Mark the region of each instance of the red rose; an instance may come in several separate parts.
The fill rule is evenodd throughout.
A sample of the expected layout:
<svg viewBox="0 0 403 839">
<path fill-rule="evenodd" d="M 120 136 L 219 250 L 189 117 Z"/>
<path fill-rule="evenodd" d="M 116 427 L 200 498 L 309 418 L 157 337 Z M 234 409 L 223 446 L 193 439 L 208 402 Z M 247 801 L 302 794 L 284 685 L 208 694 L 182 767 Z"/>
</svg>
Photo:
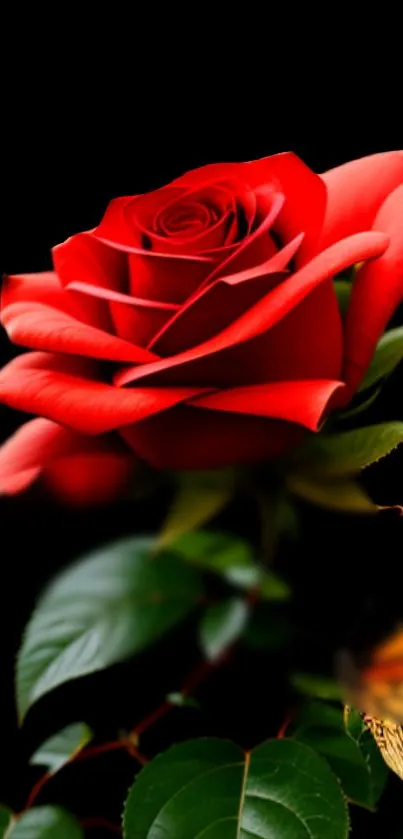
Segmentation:
<svg viewBox="0 0 403 839">
<path fill-rule="evenodd" d="M 21 490 L 42 470 L 78 497 L 110 495 L 127 476 L 131 459 L 140 458 L 158 468 L 198 469 L 277 458 L 299 441 L 303 429 L 316 430 L 328 410 L 347 403 L 362 379 L 379 338 L 403 293 L 403 152 L 388 152 L 352 162 L 319 177 L 292 154 L 282 154 L 251 163 L 210 165 L 187 174 L 154 193 L 112 201 L 101 224 L 93 230 L 74 236 L 54 249 L 54 273 L 10 277 L 5 280 L 2 299 L 2 321 L 12 341 L 35 350 L 12 361 L 0 374 L 0 401 L 14 408 L 42 417 L 25 424 L 0 452 L 0 485 L 6 493 Z M 331 279 L 350 265 L 364 263 L 356 276 L 344 331 Z"/>
</svg>

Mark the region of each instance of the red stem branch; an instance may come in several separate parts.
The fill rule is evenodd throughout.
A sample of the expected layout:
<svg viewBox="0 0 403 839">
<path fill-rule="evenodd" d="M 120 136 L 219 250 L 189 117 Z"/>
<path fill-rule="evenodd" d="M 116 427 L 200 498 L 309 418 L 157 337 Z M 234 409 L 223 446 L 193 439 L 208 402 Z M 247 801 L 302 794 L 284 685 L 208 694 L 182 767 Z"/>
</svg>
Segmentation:
<svg viewBox="0 0 403 839">
<path fill-rule="evenodd" d="M 138 736 L 138 737 L 162 718 L 171 710 L 173 706 L 169 702 L 165 701 L 153 711 L 149 714 L 137 725 L 133 731 L 133 735 Z"/>
<path fill-rule="evenodd" d="M 147 759 L 138 749 L 133 741 L 170 712 L 174 705 L 165 700 L 162 704 L 144 718 L 135 728 L 128 737 L 84 749 L 81 753 L 74 757 L 73 762 L 124 749 L 142 765 L 147 764 Z M 187 696 L 197 689 L 205 680 L 228 655 L 228 651 L 219 661 L 213 662 L 203 661 L 187 676 L 182 685 L 180 692 L 183 696 Z M 31 807 L 44 786 L 53 775 L 47 771 L 34 785 L 28 797 L 25 810 Z M 86 825 L 91 827 L 108 825 L 101 819 L 86 820 Z M 116 826 L 108 826 L 116 831 Z"/>
<path fill-rule="evenodd" d="M 80 821 L 81 826 L 84 830 L 101 828 L 102 829 L 108 830 L 121 837 L 121 831 L 120 826 L 109 821 L 105 819 L 101 818 L 93 817 L 95 818 L 87 818 Z"/>
<path fill-rule="evenodd" d="M 123 739 L 114 741 L 87 748 L 73 758 L 69 763 L 72 763 L 84 759 L 94 757 L 115 751 L 124 750 L 137 760 L 142 765 L 147 764 L 147 758 L 139 752 L 135 745 L 128 740 Z M 25 810 L 31 808 L 37 797 L 47 782 L 53 777 L 53 773 L 47 772 L 35 783 L 30 792 L 25 806 Z"/>
<path fill-rule="evenodd" d="M 202 661 L 186 678 L 181 688 L 180 692 L 183 696 L 187 696 L 197 688 L 215 668 L 217 663 Z M 175 706 L 167 701 L 165 701 L 142 720 L 135 728 L 132 733 L 137 738 L 157 722 L 168 714 Z"/>
<path fill-rule="evenodd" d="M 282 739 L 285 737 L 287 729 L 289 726 L 292 720 L 292 716 L 290 712 L 289 711 L 286 715 L 284 720 L 276 736 L 277 739 Z"/>
<path fill-rule="evenodd" d="M 121 739 L 122 740 L 118 740 L 90 747 L 85 749 L 77 755 L 74 759 L 76 761 L 92 757 L 96 757 L 109 752 L 127 749 L 127 744 L 125 740 Z"/>
<path fill-rule="evenodd" d="M 52 777 L 51 773 L 47 772 L 35 783 L 30 792 L 25 806 L 26 811 L 32 806 L 42 789 L 48 781 Z"/>
</svg>

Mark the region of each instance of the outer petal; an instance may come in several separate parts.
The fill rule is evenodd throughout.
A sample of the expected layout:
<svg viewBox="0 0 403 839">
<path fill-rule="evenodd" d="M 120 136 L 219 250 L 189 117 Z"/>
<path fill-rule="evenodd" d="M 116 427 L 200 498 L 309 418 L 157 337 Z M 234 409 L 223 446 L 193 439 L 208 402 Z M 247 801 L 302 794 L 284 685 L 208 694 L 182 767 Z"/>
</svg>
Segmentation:
<svg viewBox="0 0 403 839">
<path fill-rule="evenodd" d="M 228 163 L 215 163 L 196 168 L 185 173 L 174 180 L 171 184 L 181 186 L 203 186 L 222 181 L 227 181 L 233 179 L 242 179 L 242 171 L 245 164 L 237 162 L 230 162 Z"/>
<path fill-rule="evenodd" d="M 235 388 L 224 390 L 198 397 L 192 400 L 192 404 L 201 407 L 216 411 L 222 411 L 268 417 L 284 420 L 300 424 L 312 431 L 317 430 L 331 396 L 337 390 L 344 387 L 343 382 L 331 381 L 301 381 L 292 381 L 272 382 L 266 384 Z"/>
<path fill-rule="evenodd" d="M 0 449 L 0 493 L 13 494 L 23 491 L 40 475 L 45 477 L 57 495 L 67 502 L 78 505 L 111 501 L 121 491 L 135 467 L 136 458 L 116 440 L 108 437 L 94 438 L 85 437 L 43 418 L 37 418 L 23 425 Z"/>
<path fill-rule="evenodd" d="M 6 276 L 3 281 L 1 296 L 1 307 L 3 311 L 10 305 L 20 302 L 28 302 L 41 303 L 66 313 L 87 324 L 108 330 L 111 324 L 107 309 L 103 303 L 100 307 L 97 301 L 75 299 L 74 295 L 68 293 L 64 288 L 55 272 L 41 272 L 43 273 Z"/>
<path fill-rule="evenodd" d="M 85 282 L 122 292 L 126 291 L 127 273 L 127 264 L 124 255 L 117 250 L 109 247 L 101 242 L 93 234 L 92 230 L 75 235 L 53 248 L 52 252 L 55 269 L 63 285 L 75 282 Z"/>
<path fill-rule="evenodd" d="M 325 185 L 319 176 L 315 173 L 293 153 L 287 152 L 245 164 L 245 175 L 250 185 L 256 187 L 261 184 L 271 183 L 284 194 L 286 200 L 276 228 L 285 243 L 303 231 L 304 237 L 302 245 L 296 256 L 297 267 L 304 265 L 318 250 L 320 237 L 325 216 L 327 198 Z"/>
<path fill-rule="evenodd" d="M 143 246 L 140 233 L 136 239 L 136 233 L 127 222 L 125 211 L 132 198 L 120 198 L 111 202 L 101 223 L 95 230 L 75 235 L 53 249 L 53 257 L 55 268 L 63 284 L 72 287 L 73 283 L 84 283 L 122 293 L 129 293 L 136 297 L 171 303 L 180 302 L 193 292 L 204 278 L 214 262 L 209 256 L 195 256 L 189 255 L 156 253 Z M 98 305 L 107 307 L 107 303 L 98 300 Z"/>
<path fill-rule="evenodd" d="M 114 361 L 144 363 L 156 358 L 154 354 L 143 348 L 80 321 L 65 312 L 43 304 L 28 301 L 12 304 L 2 309 L 1 321 L 12 341 L 17 344 L 37 349 Z"/>
<path fill-rule="evenodd" d="M 73 282 L 84 282 L 105 288 L 126 292 L 128 284 L 128 269 L 125 255 L 105 245 L 89 231 L 75 235 L 64 242 L 53 248 L 52 255 L 55 268 L 62 284 L 66 286 Z M 97 324 L 109 330 L 111 323 L 108 304 L 101 300 L 87 298 L 87 302 L 82 298 L 78 300 L 81 306 L 85 303 L 98 313 L 98 319 Z"/>
<path fill-rule="evenodd" d="M 64 503 L 76 506 L 84 506 L 109 504 L 124 492 L 137 467 L 138 461 L 133 452 L 128 449 L 118 445 L 108 437 L 86 439 L 86 446 L 85 450 L 70 453 L 70 455 L 58 458 L 49 463 L 44 474 L 44 478 L 51 489 Z"/>
<path fill-rule="evenodd" d="M 88 378 L 87 368 L 68 358 L 59 358 L 46 353 L 30 353 L 12 360 L 0 373 L 0 401 L 12 408 L 46 417 L 80 432 L 91 434 L 99 434 L 139 420 L 164 410 L 201 392 L 201 388 L 151 388 L 145 387 L 122 389 Z"/>
<path fill-rule="evenodd" d="M 21 426 L 0 448 L 0 492 L 8 494 L 18 493 L 30 485 L 52 459 L 70 453 L 76 446 L 78 435 L 46 419 L 37 418 Z"/>
<path fill-rule="evenodd" d="M 300 442 L 304 432 L 301 427 L 281 421 L 252 416 L 244 416 L 216 411 L 204 410 L 189 406 L 179 406 L 158 417 L 153 417 L 121 430 L 122 436 L 140 457 L 155 467 L 163 469 L 207 469 L 252 462 L 258 462 L 280 456 Z"/>
<path fill-rule="evenodd" d="M 78 308 L 72 296 L 66 293 L 56 273 L 51 271 L 39 273 L 4 276 L 1 293 L 1 310 L 14 303 L 31 301 L 51 306 L 76 317 Z"/>
<path fill-rule="evenodd" d="M 279 381 L 317 379 L 340 379 L 342 370 L 344 338 L 341 319 L 332 281 L 328 280 L 320 284 L 272 328 L 246 342 L 233 346 L 222 352 L 205 358 L 185 368 L 177 368 L 183 375 L 182 385 L 186 383 L 185 375 L 189 374 L 189 382 L 200 386 L 237 387 Z M 326 328 L 317 328 L 321 323 L 326 324 Z"/>
<path fill-rule="evenodd" d="M 375 220 L 374 227 L 378 230 L 385 232 L 390 238 L 390 244 L 384 254 L 361 268 L 354 283 L 346 318 L 345 359 L 345 378 L 351 395 L 358 386 L 369 364 L 377 343 L 394 311 L 403 298 L 403 184 L 390 194 L 382 206 Z"/>
<path fill-rule="evenodd" d="M 337 240 L 357 232 L 372 228 L 374 219 L 381 205 L 390 192 L 403 182 L 403 151 L 392 151 L 378 154 L 352 161 L 328 171 L 321 176 L 327 188 L 328 200 L 321 248 L 327 247 Z"/>
<path fill-rule="evenodd" d="M 117 384 L 124 385 L 144 378 L 155 377 L 159 381 L 173 381 L 173 370 L 188 365 L 191 374 L 191 364 L 207 357 L 249 340 L 269 330 L 283 318 L 318 286 L 351 264 L 379 255 L 385 250 L 388 244 L 388 237 L 380 232 L 371 232 L 358 234 L 340 242 L 318 255 L 292 276 L 267 294 L 257 303 L 229 326 L 213 338 L 191 349 L 169 358 L 130 369 L 117 376 Z M 179 372 L 183 382 L 183 368 Z"/>
</svg>

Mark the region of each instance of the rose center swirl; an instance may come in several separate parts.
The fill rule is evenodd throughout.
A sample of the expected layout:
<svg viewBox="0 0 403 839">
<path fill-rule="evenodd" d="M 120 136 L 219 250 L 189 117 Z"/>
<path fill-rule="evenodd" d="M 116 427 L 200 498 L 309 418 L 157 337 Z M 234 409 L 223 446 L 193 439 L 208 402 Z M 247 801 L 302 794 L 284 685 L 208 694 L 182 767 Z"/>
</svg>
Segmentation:
<svg viewBox="0 0 403 839">
<path fill-rule="evenodd" d="M 208 204 L 195 201 L 184 201 L 179 204 L 165 208 L 158 214 L 154 222 L 155 232 L 161 235 L 169 237 L 182 236 L 187 234 L 197 235 L 208 229 L 217 222 L 219 218 L 219 214 L 216 208 Z"/>
</svg>

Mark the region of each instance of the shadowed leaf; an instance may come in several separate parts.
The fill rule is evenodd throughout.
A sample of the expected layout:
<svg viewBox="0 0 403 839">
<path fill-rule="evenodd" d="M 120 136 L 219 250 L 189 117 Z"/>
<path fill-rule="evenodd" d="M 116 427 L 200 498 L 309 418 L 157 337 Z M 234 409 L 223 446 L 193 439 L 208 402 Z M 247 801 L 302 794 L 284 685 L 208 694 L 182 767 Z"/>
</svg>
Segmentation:
<svg viewBox="0 0 403 839">
<path fill-rule="evenodd" d="M 41 598 L 28 625 L 17 660 L 17 696 L 20 715 L 24 716 L 31 705 L 50 690 L 70 680 L 100 670 L 142 650 L 155 641 L 186 617 L 199 601 L 202 591 L 198 572 L 171 555 L 153 555 L 154 541 L 148 538 L 133 538 L 119 541 L 84 558 L 58 576 Z"/>
</svg>

